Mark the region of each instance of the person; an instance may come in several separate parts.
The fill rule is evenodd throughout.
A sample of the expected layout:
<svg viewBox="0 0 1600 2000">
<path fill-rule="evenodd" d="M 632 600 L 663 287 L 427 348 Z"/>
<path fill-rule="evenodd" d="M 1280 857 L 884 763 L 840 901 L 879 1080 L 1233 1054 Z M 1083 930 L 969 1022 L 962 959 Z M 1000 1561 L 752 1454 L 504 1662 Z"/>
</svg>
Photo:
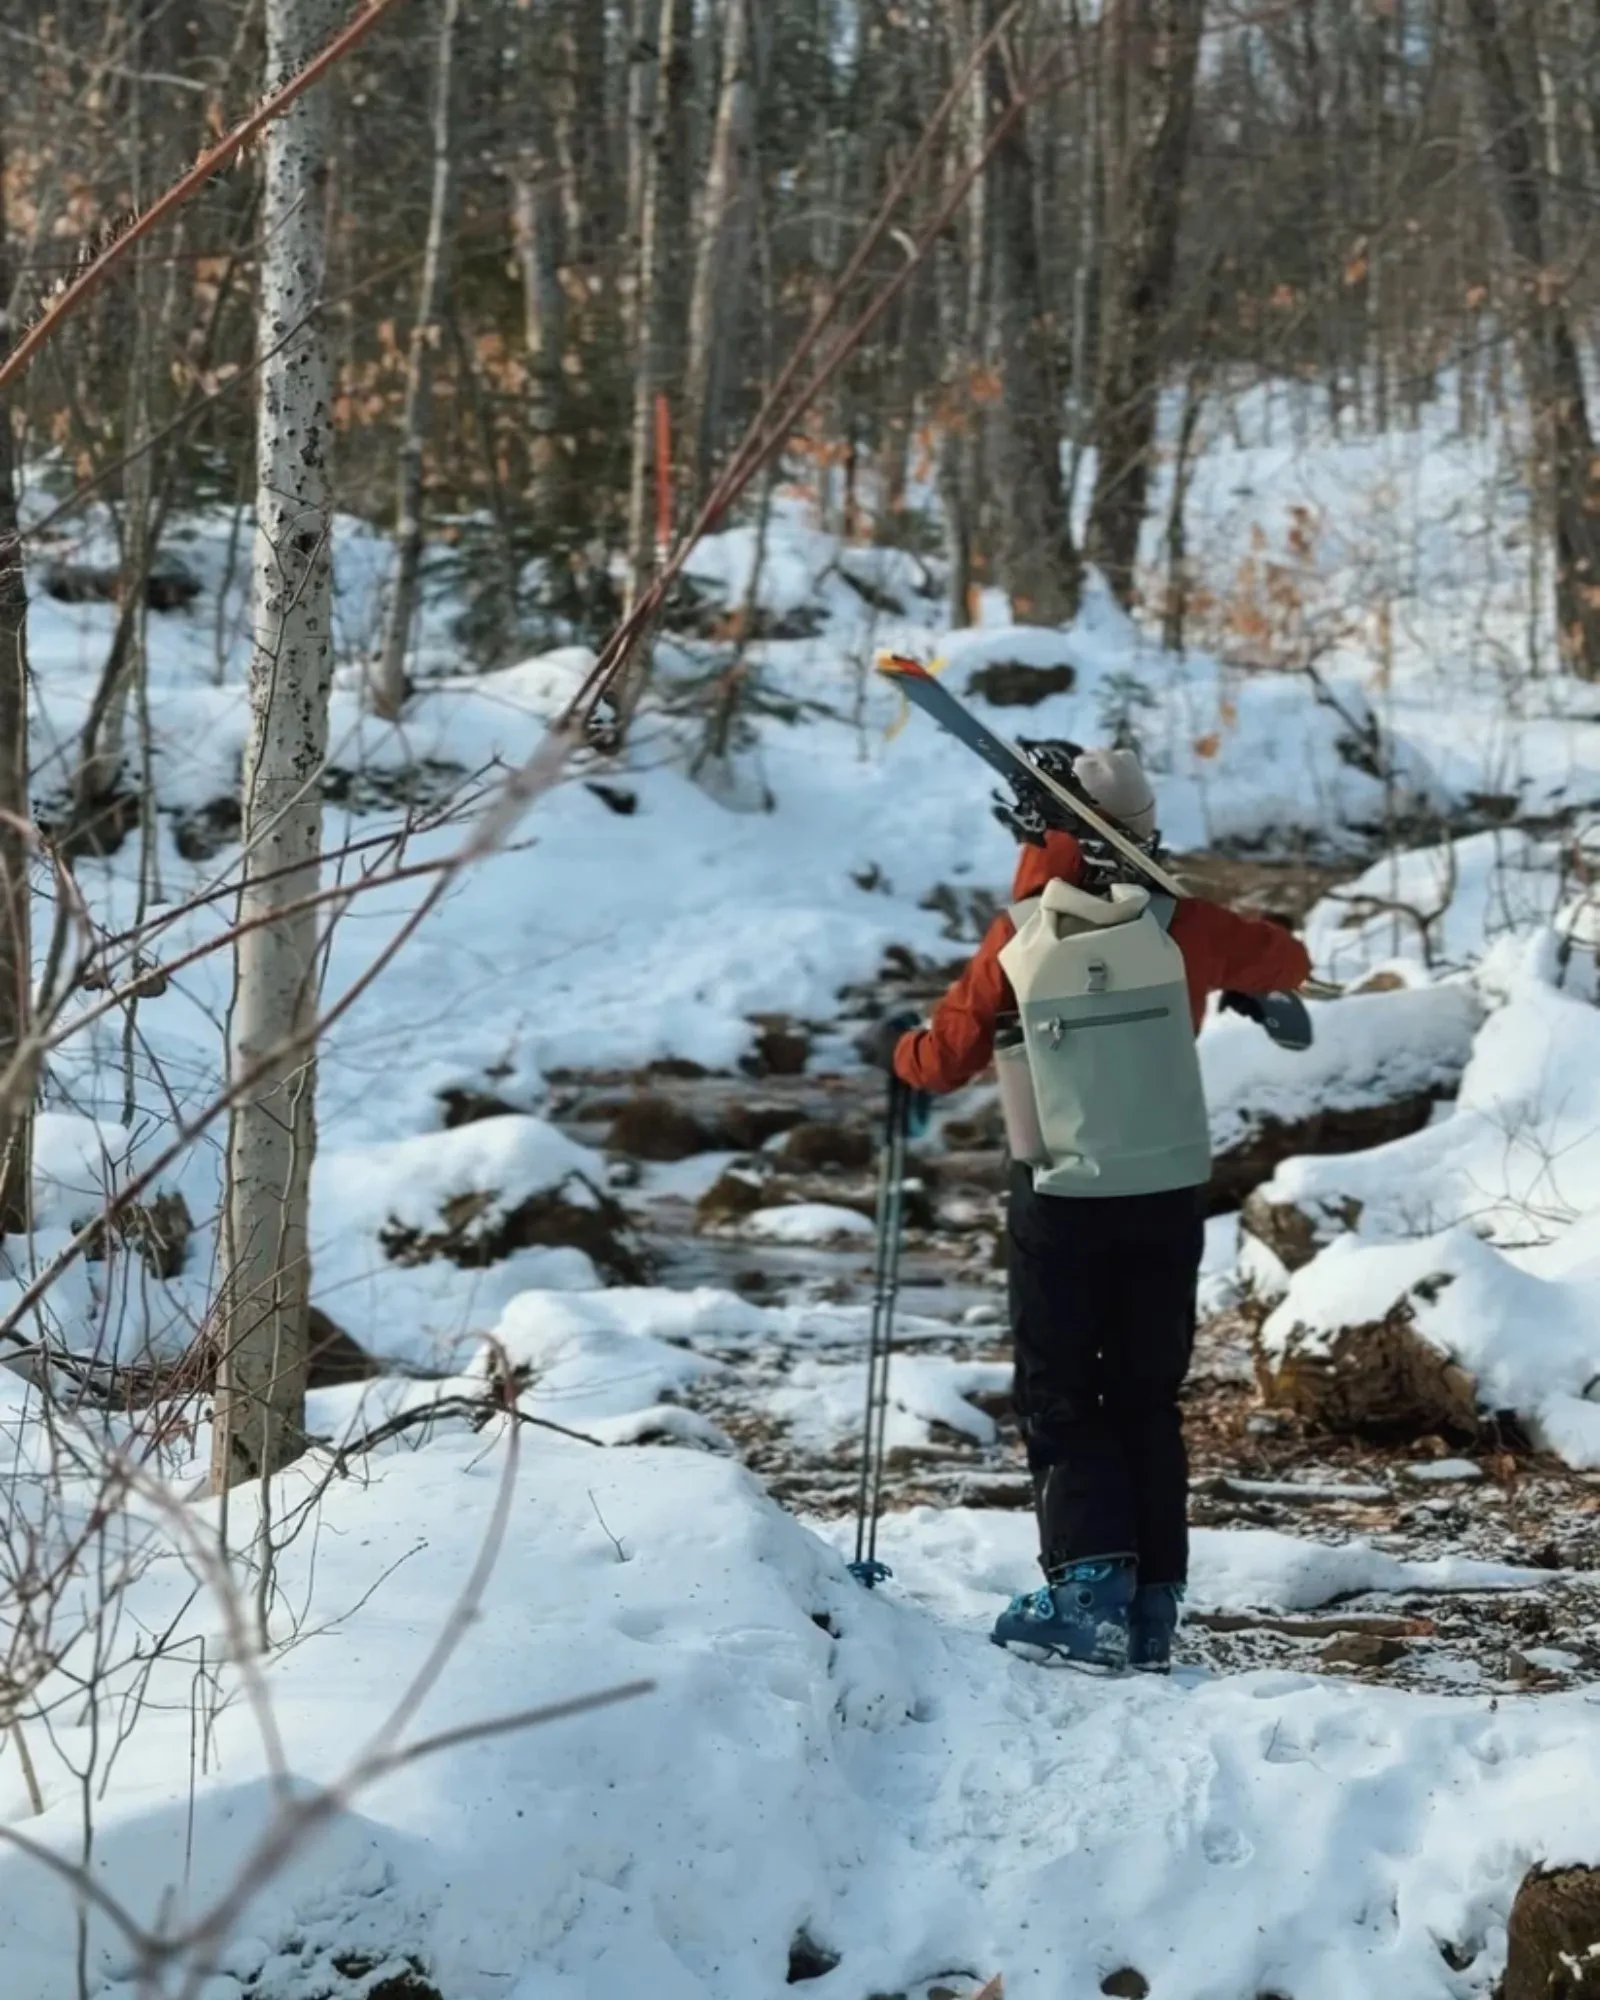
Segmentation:
<svg viewBox="0 0 1600 2000">
<path fill-rule="evenodd" d="M 1188 1565 L 1188 1469 L 1178 1400 L 1192 1357 L 1209 1153 L 1194 1045 L 1212 994 L 1255 996 L 1294 991 L 1311 974 L 1308 952 L 1286 927 L 1187 896 L 1164 911 L 1167 936 L 1179 952 L 1189 1020 L 1171 1028 L 1190 1070 L 1201 1129 L 1198 1167 L 1193 1147 L 1168 1170 L 1182 1184 L 1129 1193 L 1040 1191 L 1033 1166 L 1013 1160 L 1008 1191 L 1008 1281 L 1017 1415 L 1034 1484 L 1045 1586 L 1014 1599 L 993 1630 L 996 1644 L 1094 1667 L 1168 1671 Z M 1001 914 L 925 1026 L 887 1034 L 878 1051 L 906 1086 L 935 1095 L 955 1091 L 977 1078 L 994 1055 L 997 1026 L 1019 1009 L 1002 957 L 1019 934 L 1012 914 Z M 1044 896 L 1066 908 L 1075 898 L 1092 922 L 1111 923 L 1109 897 L 1141 909 L 1150 901 L 1113 849 L 1047 827 L 1039 810 L 1001 802 L 996 813 L 1022 843 L 1013 884 L 1014 907 Z M 1149 853 L 1158 851 L 1155 802 L 1137 758 L 1129 751 L 1078 752 L 1075 745 L 1029 745 L 1037 761 L 1070 773 L 1101 810 Z M 1111 1040 L 1079 1035 L 1103 1061 Z"/>
</svg>

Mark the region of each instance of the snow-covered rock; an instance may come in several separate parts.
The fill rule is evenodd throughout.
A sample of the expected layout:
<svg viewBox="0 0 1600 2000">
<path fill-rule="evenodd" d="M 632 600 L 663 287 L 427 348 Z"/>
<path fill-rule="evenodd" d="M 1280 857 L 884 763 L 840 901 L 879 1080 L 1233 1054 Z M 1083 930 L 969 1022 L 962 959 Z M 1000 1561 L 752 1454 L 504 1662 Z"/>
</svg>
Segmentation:
<svg viewBox="0 0 1600 2000">
<path fill-rule="evenodd" d="M 1263 1358 L 1278 1395 L 1339 1428 L 1468 1428 L 1477 1410 L 1515 1412 L 1544 1444 L 1580 1468 L 1600 1465 L 1600 1268 L 1600 1228 L 1592 1218 L 1585 1226 L 1591 1269 L 1544 1276 L 1522 1267 L 1463 1227 L 1416 1242 L 1370 1246 L 1351 1236 L 1337 1242 L 1295 1277 L 1259 1335 Z"/>
</svg>

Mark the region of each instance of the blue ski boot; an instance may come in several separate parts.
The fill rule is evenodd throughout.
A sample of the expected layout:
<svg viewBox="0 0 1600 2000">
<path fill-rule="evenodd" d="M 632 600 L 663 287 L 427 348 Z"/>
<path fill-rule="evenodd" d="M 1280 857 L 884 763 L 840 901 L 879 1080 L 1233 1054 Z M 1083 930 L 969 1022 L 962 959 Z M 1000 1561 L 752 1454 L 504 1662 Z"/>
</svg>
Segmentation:
<svg viewBox="0 0 1600 2000">
<path fill-rule="evenodd" d="M 1128 1663 L 1136 1671 L 1165 1674 L 1170 1672 L 1173 1637 L 1178 1624 L 1184 1588 L 1181 1584 L 1139 1585 L 1129 1611 L 1129 1644 Z"/>
<path fill-rule="evenodd" d="M 1046 1587 L 1017 1597 L 995 1622 L 992 1642 L 1041 1660 L 1059 1659 L 1072 1664 L 1118 1672 L 1127 1665 L 1129 1650 L 1129 1609 L 1135 1593 L 1135 1565 L 1124 1558 L 1086 1560 L 1064 1567 Z"/>
</svg>

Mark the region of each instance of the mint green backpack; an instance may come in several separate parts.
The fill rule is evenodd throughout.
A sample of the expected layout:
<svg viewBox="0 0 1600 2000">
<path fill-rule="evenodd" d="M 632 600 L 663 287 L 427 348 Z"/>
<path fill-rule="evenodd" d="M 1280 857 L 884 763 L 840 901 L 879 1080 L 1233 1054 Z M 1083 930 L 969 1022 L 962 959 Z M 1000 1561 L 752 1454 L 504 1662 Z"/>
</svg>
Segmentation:
<svg viewBox="0 0 1600 2000">
<path fill-rule="evenodd" d="M 1013 1152 L 1034 1168 L 1034 1186 L 1040 1193 L 1096 1197 L 1142 1194 L 1201 1186 L 1210 1178 L 1209 1128 L 1182 955 L 1168 933 L 1175 904 L 1140 887 L 1118 883 L 1105 898 L 1058 880 L 1010 911 L 1017 933 L 999 955 L 1020 1009 L 1021 1040 L 996 1046 L 1004 1096 L 1015 1097 L 1024 1062 L 1036 1116 L 1033 1124 L 1007 1116 Z"/>
</svg>

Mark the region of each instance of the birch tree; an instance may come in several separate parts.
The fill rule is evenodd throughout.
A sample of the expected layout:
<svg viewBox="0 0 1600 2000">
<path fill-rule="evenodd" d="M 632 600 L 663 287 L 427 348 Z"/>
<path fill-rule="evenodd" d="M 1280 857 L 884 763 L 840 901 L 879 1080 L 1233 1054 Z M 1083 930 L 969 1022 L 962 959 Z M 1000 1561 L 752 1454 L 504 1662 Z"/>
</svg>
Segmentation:
<svg viewBox="0 0 1600 2000">
<path fill-rule="evenodd" d="M 29 819 L 27 600 L 18 514 L 14 438 L 9 397 L 0 393 L 0 1235 L 28 1228 L 32 1099 L 32 1067 L 20 1059 L 29 1023 L 31 983 L 27 824 Z M 6 210 L 6 101 L 0 90 L 0 356 L 10 348 L 10 321 L 4 305 L 12 293 Z"/>
<path fill-rule="evenodd" d="M 455 161 L 454 157 L 453 84 L 454 44 L 461 0 L 442 0 L 437 47 L 432 115 L 433 175 L 418 309 L 409 340 L 399 475 L 395 567 L 378 660 L 373 673 L 372 706 L 377 714 L 393 721 L 401 715 L 408 692 L 406 659 L 417 610 L 424 538 L 423 487 L 434 361 L 441 336 L 441 314 L 448 275 L 448 252 L 454 203 Z"/>
<path fill-rule="evenodd" d="M 326 254 L 326 179 L 333 104 L 325 84 L 305 93 L 265 137 L 258 345 L 260 354 L 250 731 L 244 762 L 242 808 L 243 868 L 229 1050 L 234 1078 L 253 1078 L 234 1106 L 229 1129 L 212 1478 L 216 1490 L 278 1470 L 302 1449 L 309 1299 L 308 1194 L 314 1144 L 315 1053 L 310 1034 L 316 1002 L 319 925 L 314 912 L 293 908 L 318 886 L 321 834 L 320 782 L 326 753 L 331 675 L 331 361 L 321 318 Z M 339 0 L 265 0 L 268 78 L 274 84 L 300 66 L 339 24 Z"/>
</svg>

